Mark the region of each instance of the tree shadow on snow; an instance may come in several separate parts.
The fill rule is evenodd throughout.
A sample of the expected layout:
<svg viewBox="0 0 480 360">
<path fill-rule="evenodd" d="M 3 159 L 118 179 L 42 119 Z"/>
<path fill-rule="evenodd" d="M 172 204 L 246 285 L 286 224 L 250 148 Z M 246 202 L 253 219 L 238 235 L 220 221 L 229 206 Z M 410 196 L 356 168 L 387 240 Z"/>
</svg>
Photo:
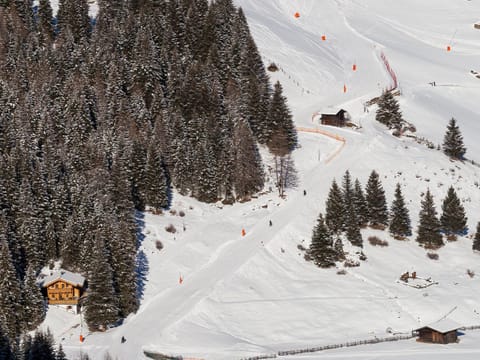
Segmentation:
<svg viewBox="0 0 480 360">
<path fill-rule="evenodd" d="M 144 214 L 141 212 L 136 212 L 137 236 L 137 244 L 136 267 L 136 296 L 139 301 L 143 299 L 144 292 L 145 288 L 145 284 L 147 280 L 147 276 L 149 271 L 149 265 L 147 257 L 142 249 L 140 248 L 145 238 L 144 232 L 145 226 Z"/>
</svg>

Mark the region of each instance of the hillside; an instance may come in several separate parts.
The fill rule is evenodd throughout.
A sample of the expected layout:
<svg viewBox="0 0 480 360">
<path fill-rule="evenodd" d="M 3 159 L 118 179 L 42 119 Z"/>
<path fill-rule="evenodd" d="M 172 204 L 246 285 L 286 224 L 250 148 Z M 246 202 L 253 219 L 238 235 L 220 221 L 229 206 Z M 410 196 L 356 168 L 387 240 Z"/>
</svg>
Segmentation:
<svg viewBox="0 0 480 360">
<path fill-rule="evenodd" d="M 474 231 L 480 215 L 479 167 L 468 163 L 452 162 L 444 155 L 410 139 L 394 137 L 375 120 L 375 105 L 364 111 L 364 103 L 393 82 L 380 58 L 383 51 L 397 77 L 402 94 L 399 98 L 404 117 L 418 128 L 417 135 L 440 145 L 449 118 L 455 117 L 464 136 L 468 159 L 480 162 L 480 145 L 477 140 L 480 129 L 480 81 L 468 73 L 473 69 L 479 71 L 480 31 L 473 28 L 480 6 L 478 2 L 441 0 L 389 2 L 378 0 L 340 0 L 329 2 L 313 0 L 236 0 L 246 13 L 251 29 L 266 65 L 273 61 L 283 70 L 270 75 L 282 82 L 298 127 L 320 128 L 315 112 L 335 112 L 341 108 L 348 110 L 360 130 L 327 128 L 346 139 L 345 146 L 330 160 L 341 146 L 339 142 L 315 133 L 299 133 L 300 147 L 294 154 L 298 175 L 298 187 L 289 190 L 286 199 L 279 199 L 275 192 L 268 192 L 249 202 L 232 206 L 208 205 L 174 194 L 172 213 L 138 215 L 144 235 L 141 247 L 145 280 L 140 311 L 126 319 L 123 325 L 103 333 L 89 334 L 81 345 L 77 340 L 81 330 L 78 317 L 51 308 L 44 326 L 50 326 L 68 354 L 88 353 L 92 359 L 102 359 L 106 352 L 119 359 L 141 359 L 143 350 L 208 359 L 234 359 L 285 350 L 385 336 L 387 327 L 401 334 L 436 320 L 455 309 L 449 317 L 463 325 L 480 324 L 478 301 L 480 294 L 480 255 L 472 252 L 470 237 L 464 237 L 441 248 L 438 261 L 427 259 L 426 251 L 415 243 L 415 234 L 407 242 L 396 241 L 383 232 L 365 230 L 362 237 L 376 235 L 390 243 L 386 248 L 373 247 L 365 240 L 364 251 L 368 258 L 360 267 L 347 269 L 347 275 L 336 275 L 338 269 L 322 270 L 305 261 L 297 245 L 308 246 L 315 221 L 324 204 L 332 179 L 340 180 L 347 169 L 364 184 L 373 168 L 379 172 L 390 205 L 396 181 L 402 184 L 413 225 L 416 230 L 422 192 L 429 188 L 434 196 L 438 210 L 449 186 L 454 185 L 466 208 L 470 233 Z M 392 359 L 422 359 L 438 353 L 433 347 L 425 348 L 411 340 L 394 344 L 384 344 L 329 352 L 325 358 L 369 359 L 379 352 Z M 477 357 L 479 333 L 467 332 L 459 344 L 441 348 L 445 359 L 472 359 Z M 406 270 L 439 283 L 425 289 L 412 288 L 396 281 Z M 178 231 L 175 235 L 166 232 L 165 227 L 172 223 Z M 292 357 L 292 359 L 316 359 L 316 355 Z M 154 245 L 160 239 L 165 247 L 160 252 Z M 478 274 L 472 278 L 467 275 L 467 268 Z M 122 335 L 128 340 L 124 345 L 119 342 Z"/>
</svg>

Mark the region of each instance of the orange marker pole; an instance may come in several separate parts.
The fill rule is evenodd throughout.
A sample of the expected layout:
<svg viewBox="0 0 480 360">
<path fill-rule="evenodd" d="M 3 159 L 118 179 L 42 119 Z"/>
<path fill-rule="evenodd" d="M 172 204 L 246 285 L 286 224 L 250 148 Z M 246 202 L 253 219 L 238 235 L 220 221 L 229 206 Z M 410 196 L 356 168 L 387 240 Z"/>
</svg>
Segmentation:
<svg viewBox="0 0 480 360">
<path fill-rule="evenodd" d="M 180 274 L 179 280 L 179 284 L 182 284 L 183 282 L 183 278 Z"/>
<path fill-rule="evenodd" d="M 246 234 L 246 233 L 245 229 L 242 229 L 241 234 L 243 236 L 247 235 Z"/>
<path fill-rule="evenodd" d="M 321 38 L 322 41 L 326 41 L 326 35 L 322 35 Z"/>
<path fill-rule="evenodd" d="M 347 92 L 347 88 L 345 84 L 344 84 L 343 88 L 343 92 L 346 93 Z"/>
<path fill-rule="evenodd" d="M 295 18 L 299 18 L 300 16 L 299 12 L 296 12 L 294 15 Z"/>
<path fill-rule="evenodd" d="M 449 52 L 451 51 L 451 46 L 449 45 L 448 44 L 446 49 L 448 53 Z"/>
<path fill-rule="evenodd" d="M 355 64 L 353 64 L 352 69 L 354 71 L 358 70 L 357 69 L 357 65 Z"/>
</svg>

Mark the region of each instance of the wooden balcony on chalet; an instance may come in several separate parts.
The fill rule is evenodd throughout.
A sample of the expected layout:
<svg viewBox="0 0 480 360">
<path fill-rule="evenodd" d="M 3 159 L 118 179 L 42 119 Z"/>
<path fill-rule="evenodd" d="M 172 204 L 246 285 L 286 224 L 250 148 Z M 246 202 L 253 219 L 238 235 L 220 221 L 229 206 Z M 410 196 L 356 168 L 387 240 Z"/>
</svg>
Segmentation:
<svg viewBox="0 0 480 360">
<path fill-rule="evenodd" d="M 51 305 L 77 305 L 78 303 L 78 299 L 63 299 L 55 300 L 49 299 L 48 302 Z"/>
</svg>

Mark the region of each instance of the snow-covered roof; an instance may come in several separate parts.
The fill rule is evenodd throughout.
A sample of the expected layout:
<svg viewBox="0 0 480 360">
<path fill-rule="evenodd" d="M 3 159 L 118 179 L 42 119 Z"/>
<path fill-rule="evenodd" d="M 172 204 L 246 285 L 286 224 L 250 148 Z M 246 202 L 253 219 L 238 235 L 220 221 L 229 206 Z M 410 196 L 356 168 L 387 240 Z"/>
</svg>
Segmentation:
<svg viewBox="0 0 480 360">
<path fill-rule="evenodd" d="M 82 275 L 65 270 L 55 270 L 57 271 L 52 271 L 49 275 L 44 278 L 43 283 L 43 287 L 45 287 L 54 282 L 59 281 L 57 280 L 62 280 L 76 286 L 83 286 L 85 279 Z"/>
<path fill-rule="evenodd" d="M 461 328 L 462 326 L 456 322 L 450 319 L 445 318 L 438 321 L 434 323 L 427 325 L 423 326 L 417 330 L 424 328 L 429 328 L 438 332 L 443 333 L 449 332 Z"/>
</svg>

